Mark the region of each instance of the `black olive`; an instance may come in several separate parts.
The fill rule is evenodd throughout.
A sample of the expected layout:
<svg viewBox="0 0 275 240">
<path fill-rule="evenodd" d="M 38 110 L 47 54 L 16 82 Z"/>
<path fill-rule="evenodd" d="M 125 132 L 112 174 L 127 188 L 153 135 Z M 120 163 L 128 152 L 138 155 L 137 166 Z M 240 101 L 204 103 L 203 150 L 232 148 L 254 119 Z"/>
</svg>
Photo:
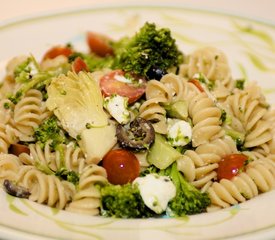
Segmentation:
<svg viewBox="0 0 275 240">
<path fill-rule="evenodd" d="M 128 124 L 124 125 L 119 124 L 116 129 L 116 134 L 118 141 L 119 145 L 123 148 L 128 148 L 132 150 L 137 151 L 148 149 L 150 145 L 154 142 L 155 136 L 155 132 L 153 127 L 151 123 L 148 121 L 142 118 L 138 117 Z"/>
<path fill-rule="evenodd" d="M 15 183 L 7 179 L 5 179 L 3 183 L 4 189 L 7 193 L 13 196 L 21 198 L 28 198 L 30 195 L 31 194 L 28 189 L 25 188 L 21 186 L 16 185 Z"/>
<path fill-rule="evenodd" d="M 166 73 L 167 75 L 167 72 L 155 66 L 153 66 L 147 71 L 146 76 L 150 79 L 160 80 Z"/>
</svg>

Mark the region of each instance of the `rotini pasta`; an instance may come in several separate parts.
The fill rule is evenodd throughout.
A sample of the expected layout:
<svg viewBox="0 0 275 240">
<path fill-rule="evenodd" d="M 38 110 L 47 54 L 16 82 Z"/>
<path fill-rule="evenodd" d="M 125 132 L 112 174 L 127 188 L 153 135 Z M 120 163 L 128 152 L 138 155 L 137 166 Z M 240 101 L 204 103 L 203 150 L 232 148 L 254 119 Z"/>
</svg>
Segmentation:
<svg viewBox="0 0 275 240">
<path fill-rule="evenodd" d="M 100 191 L 96 188 L 95 184 L 103 184 L 107 182 L 107 175 L 105 169 L 99 166 L 93 164 L 87 166 L 83 171 L 80 176 L 78 190 L 74 196 L 72 202 L 68 205 L 69 206 L 65 209 L 72 212 L 76 212 L 91 215 L 99 215 L 100 199 Z"/>
<path fill-rule="evenodd" d="M 189 103 L 189 113 L 192 120 L 194 126 L 192 130 L 193 132 L 192 145 L 196 147 L 202 144 L 223 136 L 224 134 L 221 124 L 221 110 L 215 106 L 211 99 L 204 93 L 200 93 L 193 98 Z"/>
<path fill-rule="evenodd" d="M 147 63 L 140 69 L 137 60 L 133 69 L 129 69 L 131 64 L 127 61 L 124 48 L 120 57 L 115 50 L 107 56 L 95 57 L 97 53 L 82 53 L 70 45 L 61 47 L 67 54 L 50 54 L 61 48 L 54 48 L 46 52 L 41 61 L 37 61 L 32 55 L 15 57 L 7 65 L 6 74 L 0 87 L 0 182 L 6 192 L 13 195 L 8 189 L 9 183 L 11 188 L 25 190 L 26 194 L 20 196 L 41 204 L 71 212 L 92 215 L 123 217 L 151 217 L 157 215 L 180 216 L 203 212 L 211 209 L 224 208 L 247 201 L 262 193 L 274 190 L 275 183 L 275 110 L 271 109 L 260 87 L 254 82 L 247 83 L 233 78 L 226 53 L 214 47 L 204 47 L 196 50 L 189 55 L 185 55 L 176 49 L 175 64 L 168 66 L 165 59 L 160 58 L 158 64 Z M 194 210 L 182 210 L 185 206 L 189 206 L 184 197 L 185 192 L 178 186 L 185 181 L 200 196 L 204 197 L 204 204 L 209 204 Z M 126 215 L 121 214 L 107 213 L 108 204 L 102 204 L 105 199 L 116 202 L 112 206 L 129 208 Z M 154 204 L 146 202 L 146 194 L 154 194 Z M 149 193 L 141 188 L 151 180 Z M 158 206 L 159 201 L 158 197 L 167 202 L 166 206 Z M 150 57 L 146 49 L 142 54 L 144 61 Z M 167 191 L 157 185 L 166 183 Z M 181 208 L 180 213 L 174 211 L 175 206 Z M 91 163 L 91 159 L 96 159 L 97 163 Z M 129 192 L 131 197 L 124 198 Z M 118 61 L 123 55 L 123 62 Z"/>
<path fill-rule="evenodd" d="M 215 179 L 217 175 L 215 170 L 218 168 L 218 162 L 225 156 L 230 154 L 237 153 L 238 151 L 233 140 L 227 136 L 223 138 L 214 140 L 208 143 L 203 144 L 197 147 L 195 151 L 191 150 L 187 150 L 182 157 L 177 160 L 178 164 L 178 169 L 182 172 L 189 182 L 191 182 L 195 186 L 200 189 L 204 192 L 212 183 Z"/>
<path fill-rule="evenodd" d="M 33 140 L 34 128 L 37 128 L 42 121 L 44 116 L 43 111 L 46 111 L 45 107 L 43 107 L 42 102 L 42 95 L 40 91 L 34 89 L 30 89 L 26 94 L 15 106 L 14 111 L 14 120 L 16 127 L 22 134 L 22 136 L 20 136 L 20 140 L 23 141 L 29 141 Z"/>
<path fill-rule="evenodd" d="M 161 103 L 165 103 L 167 99 L 158 97 L 156 98 L 152 98 L 146 101 L 140 106 L 139 111 L 139 116 L 147 120 L 148 120 L 152 121 L 155 131 L 162 134 L 166 134 L 167 133 L 167 129 L 166 116 L 165 118 L 166 113 L 165 109 L 159 104 Z"/>
<path fill-rule="evenodd" d="M 48 206 L 55 207 L 60 209 L 64 209 L 66 205 L 72 198 L 74 194 L 75 188 L 73 184 L 65 181 L 61 181 L 60 179 L 53 175 L 47 175 L 36 169 L 37 168 L 26 166 L 21 167 L 27 169 L 19 171 L 17 182 L 19 185 L 24 187 L 29 190 L 31 194 L 29 197 L 30 200 L 35 202 L 47 204 Z"/>
<path fill-rule="evenodd" d="M 214 182 L 208 190 L 209 195 L 211 199 L 211 203 L 224 208 L 238 203 L 243 202 L 256 196 L 261 192 L 266 192 L 272 190 L 274 187 L 274 166 L 270 167 L 260 161 L 255 161 L 247 165 L 245 170 L 230 180 L 226 179 L 222 179 L 218 182 Z"/>
<path fill-rule="evenodd" d="M 233 95 L 229 96 L 226 101 L 226 105 L 230 108 L 229 110 L 229 114 L 238 119 L 241 123 L 246 134 L 244 146 L 248 148 L 256 147 L 271 141 L 272 135 L 269 121 L 265 120 L 264 117 L 267 112 L 266 104 L 261 93 L 259 93 L 259 89 L 257 86 L 253 85 L 243 90 L 236 90 Z M 235 129 L 238 131 L 240 129 Z"/>
<path fill-rule="evenodd" d="M 189 57 L 187 63 L 181 66 L 180 75 L 185 76 L 191 79 L 195 74 L 200 73 L 204 74 L 209 80 L 214 81 L 219 81 L 225 86 L 232 89 L 232 79 L 231 72 L 226 55 L 220 50 L 216 48 L 212 47 L 206 47 L 195 50 Z"/>
<path fill-rule="evenodd" d="M 8 179 L 13 181 L 17 179 L 17 174 L 22 164 L 17 157 L 11 154 L 0 153 L 0 183 L 2 184 L 5 179 Z"/>
<path fill-rule="evenodd" d="M 19 154 L 19 158 L 24 164 L 28 165 L 32 165 L 34 166 L 38 164 L 45 166 L 55 172 L 63 167 L 70 171 L 74 171 L 78 173 L 82 172 L 86 164 L 86 162 L 82 152 L 80 148 L 73 145 L 73 143 L 66 145 L 60 146 L 59 150 L 52 151 L 50 145 L 52 141 L 47 141 L 43 150 L 39 143 L 29 145 L 30 150 L 30 154 L 25 153 Z"/>
</svg>

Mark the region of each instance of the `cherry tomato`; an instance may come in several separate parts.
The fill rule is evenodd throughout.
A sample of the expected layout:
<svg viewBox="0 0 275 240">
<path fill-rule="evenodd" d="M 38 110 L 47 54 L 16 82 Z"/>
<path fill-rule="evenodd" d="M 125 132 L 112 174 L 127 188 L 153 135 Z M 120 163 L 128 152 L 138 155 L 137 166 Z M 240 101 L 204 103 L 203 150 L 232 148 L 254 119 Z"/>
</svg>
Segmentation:
<svg viewBox="0 0 275 240">
<path fill-rule="evenodd" d="M 200 80 L 195 79 L 192 79 L 188 81 L 192 83 L 199 89 L 200 92 L 204 92 L 204 90 L 199 81 Z"/>
<path fill-rule="evenodd" d="M 88 72 L 89 70 L 87 65 L 82 58 L 78 57 L 73 61 L 72 66 L 72 70 L 77 73 L 81 71 L 85 71 Z"/>
<path fill-rule="evenodd" d="M 141 78 L 137 78 L 137 83 L 140 79 L 141 83 L 135 84 L 123 82 L 116 79 L 118 77 L 123 77 L 125 76 L 125 72 L 121 70 L 115 70 L 103 76 L 100 80 L 100 85 L 102 92 L 105 97 L 110 96 L 114 94 L 117 94 L 124 97 L 127 97 L 130 104 L 136 101 L 144 94 L 146 86 L 146 82 L 145 79 Z"/>
<path fill-rule="evenodd" d="M 93 32 L 88 32 L 87 35 L 87 43 L 89 47 L 92 52 L 99 56 L 104 57 L 108 55 L 113 55 L 113 48 L 109 45 L 110 40 L 109 38 L 101 34 L 100 34 Z"/>
<path fill-rule="evenodd" d="M 106 169 L 108 181 L 113 184 L 125 184 L 131 182 L 136 178 L 139 176 L 140 167 L 139 162 L 135 155 L 131 152 L 123 149 L 116 149 L 109 152 L 104 156 L 102 166 Z"/>
<path fill-rule="evenodd" d="M 226 156 L 219 162 L 219 166 L 217 170 L 217 176 L 219 180 L 223 178 L 228 179 L 230 179 L 237 175 L 242 169 L 244 167 L 245 163 L 248 159 L 249 158 L 245 155 L 241 154 L 231 154 Z"/>
<path fill-rule="evenodd" d="M 44 54 L 43 59 L 43 60 L 48 59 L 52 59 L 58 56 L 62 55 L 67 57 L 73 53 L 73 51 L 70 47 L 64 46 L 55 46 L 51 48 Z"/>
</svg>

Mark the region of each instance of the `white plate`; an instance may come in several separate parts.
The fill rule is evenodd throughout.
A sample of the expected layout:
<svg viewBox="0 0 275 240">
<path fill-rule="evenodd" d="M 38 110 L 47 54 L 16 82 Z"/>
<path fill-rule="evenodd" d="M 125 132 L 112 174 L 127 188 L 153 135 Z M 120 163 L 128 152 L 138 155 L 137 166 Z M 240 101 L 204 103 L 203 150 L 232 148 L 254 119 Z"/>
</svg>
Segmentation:
<svg viewBox="0 0 275 240">
<path fill-rule="evenodd" d="M 0 24 L 1 53 L 0 58 L 0 68 L 9 59 L 17 55 L 31 53 L 39 59 L 46 50 L 53 45 L 71 42 L 78 50 L 86 50 L 84 42 L 85 32 L 89 30 L 101 32 L 116 38 L 125 35 L 132 35 L 145 21 L 154 22 L 160 26 L 170 28 L 180 47 L 186 53 L 204 45 L 216 46 L 225 52 L 228 57 L 235 78 L 246 78 L 250 81 L 257 80 L 263 88 L 269 101 L 274 107 L 275 97 L 275 26 L 270 24 L 251 19 L 247 19 L 237 16 L 193 9 L 187 9 L 180 5 L 144 6 L 132 6 L 118 6 L 78 9 L 72 11 L 56 12 L 49 15 L 38 16 Z M 23 199 L 16 199 L 6 194 L 0 189 L 0 238 L 13 239 L 114 239 L 143 239 L 236 239 L 272 239 L 275 235 L 275 191 L 263 194 L 256 198 L 236 206 L 216 212 L 191 216 L 181 219 L 168 219 L 124 220 L 85 216 L 56 210 Z"/>
</svg>

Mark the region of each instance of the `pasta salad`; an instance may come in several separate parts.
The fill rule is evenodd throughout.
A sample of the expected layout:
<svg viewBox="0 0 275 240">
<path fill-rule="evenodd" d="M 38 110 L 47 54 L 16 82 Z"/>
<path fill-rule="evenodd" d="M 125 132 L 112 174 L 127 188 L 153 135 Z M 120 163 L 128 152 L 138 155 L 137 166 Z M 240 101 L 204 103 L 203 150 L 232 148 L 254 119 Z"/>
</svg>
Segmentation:
<svg viewBox="0 0 275 240">
<path fill-rule="evenodd" d="M 40 60 L 31 55 L 17 56 L 10 60 L 6 67 L 6 74 L 0 86 L 0 180 L 2 187 L 8 194 L 67 211 L 90 215 L 121 218 L 180 217 L 225 208 L 247 201 L 262 193 L 273 190 L 275 185 L 275 112 L 270 106 L 257 83 L 233 78 L 225 52 L 212 46 L 200 48 L 190 53 L 182 53 L 168 28 L 160 28 L 154 23 L 147 22 L 134 35 L 115 40 L 102 34 L 88 31 L 86 35 L 87 52 L 78 51 L 71 43 L 54 46 L 47 50 Z"/>
</svg>

